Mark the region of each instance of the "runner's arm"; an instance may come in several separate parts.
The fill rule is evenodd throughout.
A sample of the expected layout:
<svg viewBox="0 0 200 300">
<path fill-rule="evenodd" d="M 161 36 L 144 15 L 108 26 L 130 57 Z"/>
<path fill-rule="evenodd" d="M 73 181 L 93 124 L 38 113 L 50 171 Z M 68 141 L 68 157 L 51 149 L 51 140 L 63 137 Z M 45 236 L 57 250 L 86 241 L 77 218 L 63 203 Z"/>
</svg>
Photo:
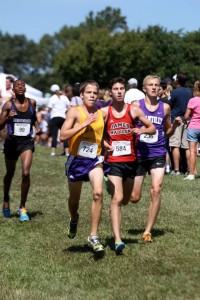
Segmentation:
<svg viewBox="0 0 200 300">
<path fill-rule="evenodd" d="M 169 105 L 165 103 L 164 106 L 165 115 L 164 126 L 164 130 L 167 136 L 169 137 L 174 134 L 175 131 L 177 127 L 181 125 L 182 123 L 182 121 L 180 117 L 176 117 L 174 120 L 173 124 L 171 124 L 171 109 Z"/>
<path fill-rule="evenodd" d="M 4 129 L 5 125 L 6 127 L 7 121 L 9 118 L 13 118 L 15 114 L 15 110 L 11 110 L 11 103 L 7 102 L 6 102 L 3 107 L 2 110 L 1 114 L 0 115 L 0 130 Z"/>
<path fill-rule="evenodd" d="M 36 112 L 36 101 L 34 99 L 30 99 L 32 105 L 35 111 L 35 120 L 34 125 L 36 134 L 37 133 L 41 132 L 40 131 L 39 125 Z"/>
<path fill-rule="evenodd" d="M 88 116 L 83 123 L 79 124 L 80 114 L 76 107 L 71 107 L 68 112 L 67 112 L 65 121 L 61 129 L 60 136 L 60 141 L 63 142 L 67 140 L 86 127 L 96 120 L 94 114 L 89 114 Z"/>
<path fill-rule="evenodd" d="M 135 105 L 133 102 L 133 105 L 131 107 L 131 114 L 133 118 L 138 118 L 144 126 L 143 126 L 140 128 L 133 128 L 133 132 L 139 135 L 139 134 L 143 134 L 143 133 L 152 135 L 156 133 L 156 129 L 155 127 L 150 120 L 147 119 L 144 113 L 138 106 L 135 102 Z"/>
</svg>

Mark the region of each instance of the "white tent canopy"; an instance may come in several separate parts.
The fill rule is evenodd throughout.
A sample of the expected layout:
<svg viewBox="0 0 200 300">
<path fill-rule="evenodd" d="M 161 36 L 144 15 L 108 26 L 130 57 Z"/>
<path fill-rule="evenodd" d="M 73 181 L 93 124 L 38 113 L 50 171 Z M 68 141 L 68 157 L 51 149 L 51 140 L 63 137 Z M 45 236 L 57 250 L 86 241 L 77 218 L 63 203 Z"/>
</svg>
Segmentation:
<svg viewBox="0 0 200 300">
<path fill-rule="evenodd" d="M 37 106 L 46 105 L 48 101 L 48 99 L 43 97 L 43 93 L 39 90 L 27 84 L 26 85 L 26 94 L 25 92 L 26 97 L 28 97 L 34 99 L 36 102 Z M 15 81 L 17 79 L 14 75 L 10 74 L 0 73 L 0 90 L 6 88 L 6 77 L 9 76 L 13 77 Z"/>
</svg>

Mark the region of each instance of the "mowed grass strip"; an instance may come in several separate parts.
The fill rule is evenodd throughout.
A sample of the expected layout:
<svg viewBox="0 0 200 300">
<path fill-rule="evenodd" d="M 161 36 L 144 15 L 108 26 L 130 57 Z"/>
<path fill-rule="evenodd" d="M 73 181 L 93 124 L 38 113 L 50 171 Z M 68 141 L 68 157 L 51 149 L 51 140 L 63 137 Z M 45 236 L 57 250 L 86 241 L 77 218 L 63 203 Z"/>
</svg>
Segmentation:
<svg viewBox="0 0 200 300">
<path fill-rule="evenodd" d="M 92 197 L 91 188 L 88 183 L 84 183 L 80 205 L 80 220 L 76 239 L 70 240 L 67 236 L 67 229 L 69 218 L 67 203 L 68 189 L 65 174 L 65 164 L 66 158 L 58 155 L 54 157 L 49 157 L 49 149 L 37 145 L 31 171 L 31 186 L 27 204 L 27 208 L 31 218 L 30 222 L 20 223 L 17 213 L 20 197 L 21 163 L 18 162 L 11 190 L 11 202 L 12 218 L 6 219 L 0 216 L 1 233 L 0 238 L 0 262 L 1 266 L 0 279 L 0 299 L 106 299 L 110 300 L 133 299 L 200 299 L 200 199 L 200 177 L 193 181 L 184 181 L 182 176 L 165 176 L 162 193 L 162 203 L 160 213 L 153 231 L 154 242 L 149 244 L 141 243 L 141 236 L 145 226 L 150 197 L 150 176 L 146 177 L 141 201 L 137 205 L 130 204 L 122 208 L 122 237 L 126 244 L 126 248 L 123 255 L 116 257 L 113 247 L 114 243 L 109 218 L 110 197 L 105 190 L 103 213 L 99 233 L 102 242 L 105 246 L 105 255 L 101 257 L 95 256 L 86 245 L 90 227 L 90 208 Z M 3 177 L 5 173 L 4 157 L 1 153 L 0 160 L 0 189 L 2 198 Z"/>
</svg>

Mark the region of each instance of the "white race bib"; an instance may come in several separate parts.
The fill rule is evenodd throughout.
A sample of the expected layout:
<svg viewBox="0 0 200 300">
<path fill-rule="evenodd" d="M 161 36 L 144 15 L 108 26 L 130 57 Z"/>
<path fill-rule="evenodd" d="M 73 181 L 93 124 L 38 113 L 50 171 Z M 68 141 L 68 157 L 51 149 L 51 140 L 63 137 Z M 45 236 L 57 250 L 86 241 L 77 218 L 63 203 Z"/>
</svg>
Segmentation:
<svg viewBox="0 0 200 300">
<path fill-rule="evenodd" d="M 91 158 L 95 158 L 97 155 L 98 146 L 97 144 L 88 142 L 82 141 L 79 146 L 78 151 L 78 153 L 77 154 L 81 156 Z"/>
<path fill-rule="evenodd" d="M 30 131 L 30 124 L 26 123 L 14 123 L 14 135 L 17 136 L 25 136 L 29 135 Z"/>
<path fill-rule="evenodd" d="M 158 130 L 156 130 L 156 133 L 152 135 L 148 134 L 141 134 L 140 137 L 140 142 L 151 143 L 156 143 L 158 140 Z"/>
<path fill-rule="evenodd" d="M 131 145 L 130 141 L 114 141 L 113 140 L 112 145 L 114 148 L 113 154 L 111 155 L 115 156 L 119 156 L 132 154 L 131 153 Z"/>
</svg>

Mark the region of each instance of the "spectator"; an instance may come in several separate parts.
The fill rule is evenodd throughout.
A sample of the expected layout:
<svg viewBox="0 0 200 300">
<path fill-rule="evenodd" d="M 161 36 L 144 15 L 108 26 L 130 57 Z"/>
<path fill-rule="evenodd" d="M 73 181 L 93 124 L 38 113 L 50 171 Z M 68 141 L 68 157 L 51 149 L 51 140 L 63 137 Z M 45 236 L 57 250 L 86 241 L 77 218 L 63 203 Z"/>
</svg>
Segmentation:
<svg viewBox="0 0 200 300">
<path fill-rule="evenodd" d="M 169 101 L 169 103 L 171 107 L 171 121 L 173 122 L 176 117 L 181 117 L 182 121 L 183 121 L 189 99 L 192 98 L 192 91 L 185 86 L 187 81 L 187 79 L 186 75 L 182 73 L 179 73 L 173 76 L 174 81 L 175 79 L 175 84 L 176 88 L 171 91 L 171 97 Z M 170 137 L 169 142 L 169 146 L 171 147 L 173 160 L 174 169 L 171 174 L 178 175 L 180 175 L 180 167 L 181 157 L 180 150 L 182 149 L 184 150 L 187 163 L 187 167 L 188 169 L 189 161 L 189 145 L 187 140 L 186 139 L 186 126 L 185 124 L 181 124 L 181 125 L 177 127 L 173 135 Z"/>
<path fill-rule="evenodd" d="M 65 84 L 63 87 L 63 93 L 71 102 L 71 98 L 73 97 L 73 89 L 72 85 L 68 84 Z"/>
<path fill-rule="evenodd" d="M 189 143 L 190 156 L 189 157 L 189 166 L 190 174 L 186 177 L 183 179 L 190 180 L 194 180 L 195 178 L 196 166 L 197 154 L 197 150 L 198 142 L 200 142 L 200 81 L 196 81 L 194 85 L 194 97 L 189 100 L 184 118 L 186 125 L 188 122 L 187 133 L 187 140 Z M 190 121 L 189 117 L 191 117 Z"/>
<path fill-rule="evenodd" d="M 159 97 L 159 101 L 163 101 L 161 102 L 165 103 L 169 104 L 170 92 L 167 84 L 163 79 L 160 83 L 160 87 L 158 95 Z"/>
<path fill-rule="evenodd" d="M 13 86 L 14 78 L 11 76 L 7 76 L 6 79 L 5 85 L 5 89 L 1 89 L 0 92 L 0 113 L 1 113 L 3 105 L 13 97 L 14 97 Z M 0 131 L 0 137 L 2 141 L 3 146 L 2 149 L 3 152 L 5 140 L 7 131 L 5 127 L 4 129 Z"/>
<path fill-rule="evenodd" d="M 71 106 L 80 106 L 84 103 L 83 102 L 80 96 L 80 83 L 77 82 L 73 87 L 73 97 L 71 99 Z"/>
<path fill-rule="evenodd" d="M 128 90 L 125 95 L 124 102 L 130 104 L 134 101 L 144 99 L 145 95 L 143 92 L 138 89 L 137 90 L 138 83 L 137 79 L 133 78 L 132 78 L 128 80 Z"/>
<path fill-rule="evenodd" d="M 50 97 L 48 105 L 49 111 L 51 115 L 50 124 L 50 130 L 52 135 L 51 152 L 51 157 L 55 156 L 56 147 L 57 147 L 58 132 L 61 128 L 65 120 L 67 110 L 68 110 L 70 106 L 70 102 L 68 98 L 64 95 L 62 93 L 59 86 L 57 84 L 53 84 L 50 88 L 50 89 L 53 94 L 54 95 Z M 68 149 L 66 141 L 64 144 L 65 154 L 68 155 Z"/>
<path fill-rule="evenodd" d="M 101 89 L 99 91 L 98 99 L 95 104 L 98 109 L 103 108 L 101 107 L 105 107 L 112 104 L 112 100 L 107 101 L 106 102 L 104 97 L 105 95 L 105 90 Z"/>
</svg>

